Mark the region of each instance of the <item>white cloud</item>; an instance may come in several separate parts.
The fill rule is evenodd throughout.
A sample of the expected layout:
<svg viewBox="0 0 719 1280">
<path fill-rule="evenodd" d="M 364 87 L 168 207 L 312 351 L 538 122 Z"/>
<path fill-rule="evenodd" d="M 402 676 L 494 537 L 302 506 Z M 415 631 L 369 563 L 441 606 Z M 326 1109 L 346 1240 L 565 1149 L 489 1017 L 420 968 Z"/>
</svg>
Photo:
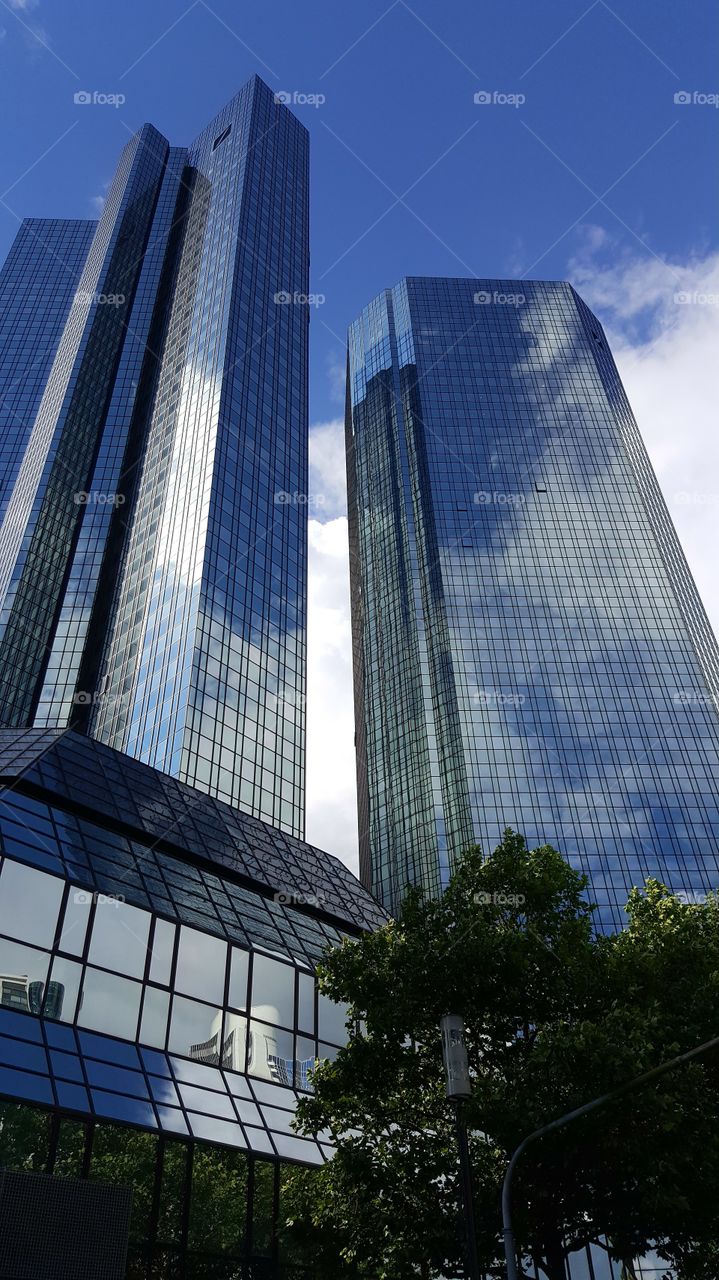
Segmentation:
<svg viewBox="0 0 719 1280">
<path fill-rule="evenodd" d="M 568 266 L 567 276 L 603 322 L 631 403 L 714 629 L 719 630 L 719 581 L 715 567 L 719 528 L 719 432 L 716 424 L 719 306 L 697 301 L 676 303 L 676 293 L 719 296 L 719 254 L 693 257 L 684 263 L 665 263 L 649 256 L 621 255 L 605 231 L 586 227 L 579 250 Z M 341 857 L 357 873 L 356 805 L 351 645 L 346 518 L 337 514 L 345 510 L 343 424 L 338 420 L 316 426 L 311 433 L 311 493 L 327 495 L 325 505 L 313 507 L 310 528 L 307 838 Z"/>
<path fill-rule="evenodd" d="M 339 515 L 345 515 L 347 509 L 344 428 L 343 422 L 338 419 L 313 426 L 310 433 L 309 453 L 310 465 L 310 490 L 312 514 L 325 521 Z"/>
<path fill-rule="evenodd" d="M 307 840 L 338 856 L 357 874 L 357 829 L 352 682 L 352 668 L 347 527 L 346 516 L 323 522 L 311 518 L 309 527 L 307 813 Z"/>
<path fill-rule="evenodd" d="M 692 257 L 687 263 L 661 262 L 649 256 L 600 261 L 594 248 L 585 249 L 570 263 L 569 278 L 603 323 L 625 388 L 714 630 L 719 632 L 719 580 L 716 573 L 716 546 L 719 539 L 719 434 L 716 417 L 719 337 L 719 253 Z M 676 295 L 684 295 L 691 300 L 679 303 Z"/>
<path fill-rule="evenodd" d="M 29 12 L 38 7 L 39 0 L 9 0 L 10 7 L 17 11 Z"/>
</svg>

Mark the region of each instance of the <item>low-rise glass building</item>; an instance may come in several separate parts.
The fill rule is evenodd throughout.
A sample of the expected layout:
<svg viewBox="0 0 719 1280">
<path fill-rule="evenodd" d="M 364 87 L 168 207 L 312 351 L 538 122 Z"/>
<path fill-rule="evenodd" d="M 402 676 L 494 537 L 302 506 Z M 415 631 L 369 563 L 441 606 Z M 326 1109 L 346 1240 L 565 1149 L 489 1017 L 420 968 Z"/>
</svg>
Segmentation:
<svg viewBox="0 0 719 1280">
<path fill-rule="evenodd" d="M 332 1058 L 345 1038 L 345 1010 L 317 993 L 313 969 L 325 946 L 380 924 L 384 912 L 338 860 L 106 746 L 68 730 L 0 731 L 0 1169 L 133 1185 L 128 1275 L 137 1277 L 309 1275 L 281 1255 L 282 1173 L 288 1163 L 320 1166 L 332 1152 L 326 1142 L 298 1137 L 290 1124 L 316 1057 Z"/>
</svg>

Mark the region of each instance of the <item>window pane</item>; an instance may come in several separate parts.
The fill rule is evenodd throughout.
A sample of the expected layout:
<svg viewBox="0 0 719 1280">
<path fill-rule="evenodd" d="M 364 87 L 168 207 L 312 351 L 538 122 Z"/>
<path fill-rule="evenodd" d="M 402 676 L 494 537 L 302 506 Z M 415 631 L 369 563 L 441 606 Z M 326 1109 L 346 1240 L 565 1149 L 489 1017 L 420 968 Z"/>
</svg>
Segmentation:
<svg viewBox="0 0 719 1280">
<path fill-rule="evenodd" d="M 45 994 L 43 1012 L 46 1017 L 70 1022 L 74 1021 L 82 979 L 82 967 L 79 963 L 56 956 L 53 962 L 50 979 Z"/>
<path fill-rule="evenodd" d="M 251 1026 L 248 1059 L 248 1070 L 252 1075 L 286 1085 L 293 1086 L 293 1036 L 291 1032 L 252 1021 Z"/>
<path fill-rule="evenodd" d="M 130 1236 L 131 1240 L 141 1242 L 147 1237 L 153 1194 L 157 1148 L 157 1137 L 153 1134 L 109 1124 L 97 1124 L 93 1134 L 90 1178 L 108 1182 L 130 1184 L 133 1189 Z"/>
<path fill-rule="evenodd" d="M 242 1152 L 198 1146 L 194 1147 L 192 1174 L 188 1245 L 190 1249 L 227 1253 L 234 1255 L 241 1253 L 244 1247 L 246 1230 L 248 1179 L 248 1159 Z"/>
<path fill-rule="evenodd" d="M 26 1171 L 44 1172 L 48 1157 L 50 1114 L 27 1105 L 0 1101 L 0 1168 L 19 1172 Z"/>
<path fill-rule="evenodd" d="M 6 859 L 0 874 L 0 933 L 21 939 L 25 942 L 49 948 L 53 945 L 63 889 L 63 882 L 40 871 Z"/>
<path fill-rule="evenodd" d="M 159 1214 L 157 1237 L 162 1243 L 179 1243 L 181 1239 L 184 1197 L 185 1193 L 189 1147 L 185 1144 L 177 1142 L 168 1142 L 164 1151 L 161 1194 L 159 1204 Z"/>
<path fill-rule="evenodd" d="M 140 1034 L 140 1040 L 142 1044 L 164 1049 L 166 1038 L 170 996 L 168 992 L 148 986 L 145 989 Z"/>
<path fill-rule="evenodd" d="M 64 1176 L 77 1178 L 81 1176 L 86 1138 L 86 1132 L 85 1125 L 81 1122 L 62 1118 L 60 1124 L 53 1173 L 58 1176 Z"/>
<path fill-rule="evenodd" d="M 231 952 L 231 960 L 229 994 L 229 1004 L 233 1007 L 243 1010 L 247 1008 L 247 996 L 249 961 L 249 953 L 233 946 Z"/>
<path fill-rule="evenodd" d="M 313 976 L 300 971 L 299 976 L 299 988 L 298 1029 L 314 1035 L 315 1029 L 315 1012 L 314 1008 L 315 988 L 315 981 Z"/>
<path fill-rule="evenodd" d="M 225 1069 L 245 1073 L 245 1055 L 247 1035 L 247 1021 L 245 1017 L 230 1012 L 225 1014 L 222 1065 Z"/>
<path fill-rule="evenodd" d="M 99 894 L 97 898 L 89 956 L 91 962 L 133 977 L 143 977 L 145 967 L 150 919 L 149 913 L 109 896 Z"/>
<path fill-rule="evenodd" d="M 318 996 L 319 1038 L 340 1045 L 347 1044 L 348 1034 L 345 1024 L 347 1016 L 347 1005 L 343 1003 L 335 1003 L 322 994 Z"/>
<path fill-rule="evenodd" d="M 136 1039 L 141 990 L 141 984 L 87 967 L 85 975 L 77 1023 L 88 1028 L 130 1040 Z"/>
<path fill-rule="evenodd" d="M 275 1216 L 275 1166 L 267 1161 L 256 1160 L 254 1166 L 254 1187 L 252 1225 L 252 1254 L 262 1256 L 271 1254 L 273 1241 L 273 1227 Z"/>
<path fill-rule="evenodd" d="M 0 1006 L 25 1012 L 40 1013 L 49 964 L 49 955 L 17 943 L 0 939 Z"/>
<path fill-rule="evenodd" d="M 222 1018 L 222 1011 L 212 1006 L 204 1004 L 179 996 L 173 996 L 169 1043 L 169 1051 L 187 1056 L 210 1065 L 218 1065 L 220 1057 Z"/>
<path fill-rule="evenodd" d="M 150 965 L 150 977 L 153 981 L 169 986 L 175 934 L 175 926 L 170 922 L 156 918 L 152 946 L 152 953 Z"/>
<path fill-rule="evenodd" d="M 74 955 L 82 955 L 89 921 L 90 909 L 93 899 L 93 894 L 86 890 L 71 886 L 66 904 L 60 942 L 60 949 Z"/>
<path fill-rule="evenodd" d="M 295 971 L 293 967 L 274 960 L 259 953 L 253 954 L 252 999 L 252 1015 L 266 1021 L 289 1027 L 294 1026 L 294 985 Z"/>
<path fill-rule="evenodd" d="M 176 989 L 186 994 L 218 1004 L 224 1002 L 225 975 L 227 944 L 221 940 L 183 925 L 180 931 L 180 940 L 175 985 Z"/>
</svg>

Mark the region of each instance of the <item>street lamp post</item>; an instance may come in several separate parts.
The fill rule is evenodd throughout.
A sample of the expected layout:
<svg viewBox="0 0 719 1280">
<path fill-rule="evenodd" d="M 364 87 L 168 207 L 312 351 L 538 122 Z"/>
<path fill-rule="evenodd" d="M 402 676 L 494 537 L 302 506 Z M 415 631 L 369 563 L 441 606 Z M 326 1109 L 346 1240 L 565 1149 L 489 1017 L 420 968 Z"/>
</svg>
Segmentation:
<svg viewBox="0 0 719 1280">
<path fill-rule="evenodd" d="M 460 1167 L 460 1174 L 464 1212 L 466 1237 L 467 1273 L 470 1280 L 480 1280 L 477 1252 L 470 1156 L 464 1110 L 464 1104 L 471 1095 L 471 1081 L 469 1073 L 463 1019 L 456 1015 L 446 1015 L 441 1020 L 442 1048 L 446 1079 L 446 1096 L 455 1104 Z"/>
<path fill-rule="evenodd" d="M 629 1093 L 641 1088 L 679 1066 L 714 1048 L 719 1047 L 719 1037 L 715 1037 L 693 1049 L 670 1060 L 650 1070 L 607 1093 L 583 1105 L 529 1134 L 514 1151 L 505 1174 L 502 1193 L 502 1207 L 504 1246 L 508 1280 L 518 1280 L 516 1248 L 512 1224 L 511 1207 L 512 1178 L 518 1161 L 528 1145 L 541 1137 L 574 1121 Z"/>
</svg>

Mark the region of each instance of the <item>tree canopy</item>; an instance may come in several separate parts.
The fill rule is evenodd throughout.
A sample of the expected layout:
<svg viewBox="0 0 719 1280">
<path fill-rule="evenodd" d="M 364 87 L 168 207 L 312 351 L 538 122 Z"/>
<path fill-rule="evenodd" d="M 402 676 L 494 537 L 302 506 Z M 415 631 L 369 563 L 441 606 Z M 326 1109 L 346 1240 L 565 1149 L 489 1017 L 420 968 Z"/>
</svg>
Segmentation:
<svg viewBox="0 0 719 1280">
<path fill-rule="evenodd" d="M 609 937 L 594 931 L 586 881 L 550 845 L 529 851 L 522 837 L 509 830 L 490 858 L 473 849 L 462 858 L 444 895 L 438 901 L 409 890 L 398 919 L 329 953 L 319 972 L 321 991 L 349 1005 L 348 1042 L 335 1061 L 317 1065 L 313 1095 L 301 1102 L 297 1124 L 307 1133 L 329 1132 L 337 1153 L 320 1172 L 297 1171 L 288 1179 L 288 1233 L 312 1248 L 317 1275 L 396 1280 L 464 1275 L 463 1242 L 454 1111 L 445 1098 L 439 1023 L 446 1012 L 463 1015 L 474 1090 L 467 1109 L 481 1268 L 502 1275 L 500 1187 L 511 1152 L 534 1129 L 719 1033 L 719 903 L 715 897 L 688 905 L 652 879 L 629 897 L 626 929 Z M 513 1198 L 515 1228 L 527 1276 L 533 1263 L 552 1280 L 564 1280 L 563 1258 L 591 1243 L 626 1263 L 652 1246 L 682 1280 L 716 1280 L 719 1231 L 719 1055 L 711 1054 L 531 1145 L 517 1167 Z"/>
</svg>

